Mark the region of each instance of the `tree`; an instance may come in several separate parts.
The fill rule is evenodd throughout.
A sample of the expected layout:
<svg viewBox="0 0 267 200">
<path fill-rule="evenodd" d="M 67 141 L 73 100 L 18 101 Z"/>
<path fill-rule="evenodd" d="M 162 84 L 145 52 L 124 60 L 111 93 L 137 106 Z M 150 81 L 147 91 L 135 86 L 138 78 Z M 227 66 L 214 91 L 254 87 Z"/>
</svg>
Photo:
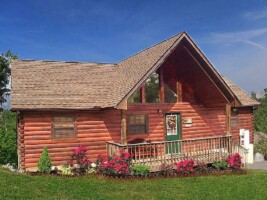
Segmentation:
<svg viewBox="0 0 267 200">
<path fill-rule="evenodd" d="M 8 85 L 10 80 L 11 70 L 10 66 L 12 58 L 13 59 L 18 59 L 18 56 L 14 54 L 9 50 L 4 54 L 0 54 L 0 103 L 1 105 L 6 102 L 6 95 L 9 95 L 10 89 L 6 86 Z"/>
<path fill-rule="evenodd" d="M 13 167 L 17 167 L 17 159 L 16 132 L 16 114 L 8 110 L 4 110 L 4 111 L 0 113 L 0 164 L 5 164 L 9 163 L 13 165 Z"/>
<path fill-rule="evenodd" d="M 146 102 L 150 103 L 154 103 L 159 102 L 159 78 L 157 74 L 155 73 L 147 80 L 145 88 L 146 94 Z"/>
<path fill-rule="evenodd" d="M 261 105 L 255 112 L 255 129 L 258 133 L 259 132 L 267 133 L 267 93 L 265 93 L 265 96 L 263 98 L 259 100 L 261 104 Z"/>
<path fill-rule="evenodd" d="M 51 170 L 52 165 L 50 157 L 48 151 L 47 147 L 44 147 L 44 148 L 38 163 L 38 170 L 43 173 L 49 173 Z"/>
<path fill-rule="evenodd" d="M 16 134 L 16 115 L 8 110 L 3 110 L 1 106 L 0 108 L 0 160 L 0 164 L 5 164 L 9 163 L 13 165 L 15 168 L 17 165 L 17 157 Z M 13 59 L 18 59 L 17 55 L 14 55 L 10 50 L 3 54 L 0 53 L 0 105 L 1 105 L 6 102 L 6 95 L 9 95 L 10 89 L 6 86 L 8 86 L 10 80 L 11 70 L 10 66 L 12 58 Z"/>
</svg>

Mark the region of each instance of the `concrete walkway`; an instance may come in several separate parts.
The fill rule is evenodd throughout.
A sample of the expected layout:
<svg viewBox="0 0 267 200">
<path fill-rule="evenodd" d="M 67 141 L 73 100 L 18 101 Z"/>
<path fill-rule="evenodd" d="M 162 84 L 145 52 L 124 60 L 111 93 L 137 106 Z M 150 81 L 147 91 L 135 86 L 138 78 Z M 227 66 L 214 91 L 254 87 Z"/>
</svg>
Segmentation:
<svg viewBox="0 0 267 200">
<path fill-rule="evenodd" d="M 247 164 L 247 168 L 250 169 L 260 169 L 267 170 L 267 161 L 262 161 L 264 162 L 255 162 L 252 164 Z"/>
</svg>

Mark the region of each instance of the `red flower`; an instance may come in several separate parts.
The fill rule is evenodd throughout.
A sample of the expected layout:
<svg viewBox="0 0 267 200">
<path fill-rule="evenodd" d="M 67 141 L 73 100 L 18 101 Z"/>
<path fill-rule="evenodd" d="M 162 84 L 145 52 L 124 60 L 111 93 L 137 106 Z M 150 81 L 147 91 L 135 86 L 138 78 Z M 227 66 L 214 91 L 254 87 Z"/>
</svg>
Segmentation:
<svg viewBox="0 0 267 200">
<path fill-rule="evenodd" d="M 192 159 L 188 160 L 186 160 L 178 162 L 175 162 L 174 164 L 176 168 L 175 170 L 177 172 L 175 173 L 188 174 L 194 173 L 194 168 L 193 170 L 194 164 L 194 160 Z"/>
<path fill-rule="evenodd" d="M 235 153 L 235 154 L 228 157 L 227 162 L 230 166 L 231 167 L 237 169 L 241 168 L 243 166 L 242 159 L 242 158 L 239 153 Z"/>
</svg>

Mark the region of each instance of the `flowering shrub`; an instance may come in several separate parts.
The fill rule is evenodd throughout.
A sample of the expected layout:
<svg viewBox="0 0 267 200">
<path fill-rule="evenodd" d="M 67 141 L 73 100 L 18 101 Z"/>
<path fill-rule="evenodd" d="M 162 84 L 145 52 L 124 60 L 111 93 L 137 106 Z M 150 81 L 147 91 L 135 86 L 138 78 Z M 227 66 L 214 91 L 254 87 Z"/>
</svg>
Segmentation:
<svg viewBox="0 0 267 200">
<path fill-rule="evenodd" d="M 230 167 L 235 169 L 239 169 L 243 166 L 242 162 L 242 158 L 239 153 L 235 153 L 234 155 L 228 157 L 227 162 L 230 166 Z"/>
<path fill-rule="evenodd" d="M 97 173 L 107 175 L 124 175 L 130 172 L 131 162 L 133 156 L 130 154 L 121 150 L 119 156 L 118 156 L 98 155 L 96 162 L 97 168 Z"/>
<path fill-rule="evenodd" d="M 195 172 L 196 171 L 203 173 L 206 173 L 208 171 L 208 167 L 207 163 L 203 162 L 198 162 L 195 168 Z"/>
<path fill-rule="evenodd" d="M 70 158 L 69 164 L 74 172 L 83 173 L 87 170 L 91 162 L 89 161 L 87 156 L 86 155 L 87 150 L 85 146 L 81 145 L 77 148 L 72 149 L 71 160 Z"/>
<path fill-rule="evenodd" d="M 174 171 L 173 166 L 174 165 L 170 164 L 163 163 L 160 167 L 160 173 L 165 176 L 172 175 L 174 174 Z"/>
<path fill-rule="evenodd" d="M 188 160 L 186 160 L 178 162 L 176 162 L 174 163 L 175 167 L 175 172 L 179 174 L 190 174 L 194 173 L 194 168 L 193 170 L 194 164 L 194 160 L 192 159 Z"/>
</svg>

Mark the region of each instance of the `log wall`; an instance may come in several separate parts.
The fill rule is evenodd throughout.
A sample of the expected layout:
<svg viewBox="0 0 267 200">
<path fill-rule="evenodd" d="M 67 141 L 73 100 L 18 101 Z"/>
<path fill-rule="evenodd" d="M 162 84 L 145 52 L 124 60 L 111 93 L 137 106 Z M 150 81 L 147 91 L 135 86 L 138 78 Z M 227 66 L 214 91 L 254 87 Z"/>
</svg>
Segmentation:
<svg viewBox="0 0 267 200">
<path fill-rule="evenodd" d="M 208 137 L 221 136 L 226 134 L 225 118 L 225 108 L 205 108 L 200 105 L 195 105 L 184 102 L 180 102 L 173 104 L 134 104 L 128 107 L 127 114 L 148 114 L 149 134 L 137 135 L 127 135 L 127 141 L 132 140 L 136 138 L 143 138 L 148 139 L 152 141 L 165 141 L 165 130 L 164 119 L 166 113 L 181 113 L 181 121 L 186 118 L 191 118 L 193 122 L 191 127 L 187 127 L 181 122 L 181 139 L 188 139 Z"/>
<path fill-rule="evenodd" d="M 86 146 L 88 150 L 88 155 L 90 159 L 95 159 L 97 155 L 106 153 L 106 141 L 111 141 L 120 142 L 120 118 L 121 118 L 119 110 L 105 110 L 107 111 L 73 113 L 76 117 L 76 123 L 77 139 L 63 140 L 52 139 L 52 125 L 53 113 L 43 113 L 39 112 L 23 113 L 24 119 L 19 121 L 21 125 L 20 134 L 24 136 L 24 143 L 20 139 L 20 146 L 24 147 L 25 155 L 21 152 L 21 160 L 20 167 L 25 168 L 36 167 L 41 154 L 44 147 L 47 147 L 51 157 L 52 163 L 54 165 L 66 164 L 66 162 L 69 158 L 72 148 L 78 147 L 79 143 Z"/>
<path fill-rule="evenodd" d="M 27 168 L 36 167 L 42 151 L 45 146 L 47 147 L 51 157 L 53 165 L 65 164 L 71 153 L 71 149 L 76 147 L 80 144 L 87 146 L 89 159 L 94 160 L 98 154 L 103 154 L 107 153 L 106 146 L 106 141 L 121 142 L 121 114 L 120 110 L 106 110 L 102 111 L 84 111 L 77 113 L 71 113 L 76 115 L 76 122 L 77 138 L 69 140 L 58 140 L 52 139 L 52 120 L 55 113 L 43 112 L 23 112 L 20 119 L 18 127 L 18 133 L 19 141 L 18 148 L 20 156 L 20 168 Z M 226 134 L 226 120 L 225 107 L 213 108 L 206 108 L 200 105 L 183 102 L 179 102 L 174 104 L 150 104 L 146 103 L 142 104 L 134 104 L 129 106 L 126 115 L 133 114 L 148 114 L 149 134 L 139 135 L 127 135 L 127 141 L 137 138 L 144 138 L 153 141 L 165 141 L 165 136 L 164 117 L 166 113 L 181 113 L 181 121 L 187 118 L 191 118 L 193 122 L 191 127 L 186 127 L 181 123 L 181 140 L 189 139 L 222 136 Z M 239 128 L 249 129 L 251 134 L 251 141 L 253 141 L 253 116 L 251 108 L 240 108 L 238 118 L 239 126 L 232 129 L 233 138 L 239 142 Z"/>
</svg>

